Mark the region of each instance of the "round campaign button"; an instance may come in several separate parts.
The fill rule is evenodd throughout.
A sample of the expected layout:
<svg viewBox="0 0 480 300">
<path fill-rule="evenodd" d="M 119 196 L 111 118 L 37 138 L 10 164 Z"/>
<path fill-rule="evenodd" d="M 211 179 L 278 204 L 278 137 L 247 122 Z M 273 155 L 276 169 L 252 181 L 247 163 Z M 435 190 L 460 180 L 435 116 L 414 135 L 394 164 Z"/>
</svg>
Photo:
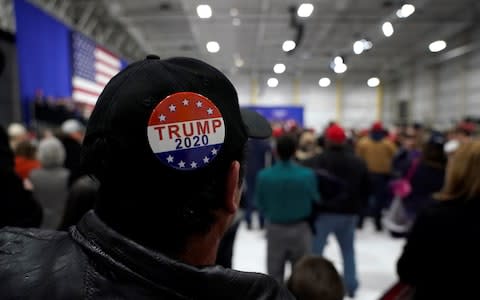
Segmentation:
<svg viewBox="0 0 480 300">
<path fill-rule="evenodd" d="M 158 103 L 151 115 L 148 123 L 147 132 L 149 144 L 152 150 L 158 159 L 167 166 L 178 170 L 189 171 L 204 167 L 211 163 L 216 157 L 224 142 L 225 136 L 225 125 L 224 120 L 219 110 L 212 101 L 202 95 L 191 92 L 180 92 L 168 96 Z"/>
</svg>

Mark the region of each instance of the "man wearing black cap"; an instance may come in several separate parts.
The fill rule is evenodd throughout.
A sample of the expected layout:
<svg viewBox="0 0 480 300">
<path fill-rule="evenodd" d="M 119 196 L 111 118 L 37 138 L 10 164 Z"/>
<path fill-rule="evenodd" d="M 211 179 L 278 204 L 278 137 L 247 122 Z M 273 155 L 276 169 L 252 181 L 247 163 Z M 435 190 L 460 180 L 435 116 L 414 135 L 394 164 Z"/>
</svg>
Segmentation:
<svg viewBox="0 0 480 300">
<path fill-rule="evenodd" d="M 82 167 L 100 182 L 99 199 L 94 210 L 86 214 L 80 222 L 66 233 L 7 228 L 0 232 L 0 296 L 14 299 L 291 299 L 291 295 L 266 275 L 238 272 L 213 266 L 220 240 L 232 221 L 239 205 L 245 146 L 248 138 L 266 138 L 271 132 L 268 123 L 257 114 L 240 110 L 235 89 L 228 79 L 218 70 L 203 62 L 187 58 L 160 59 L 150 54 L 145 60 L 134 63 L 121 72 L 108 83 L 101 95 L 89 121 L 82 151 Z"/>
</svg>

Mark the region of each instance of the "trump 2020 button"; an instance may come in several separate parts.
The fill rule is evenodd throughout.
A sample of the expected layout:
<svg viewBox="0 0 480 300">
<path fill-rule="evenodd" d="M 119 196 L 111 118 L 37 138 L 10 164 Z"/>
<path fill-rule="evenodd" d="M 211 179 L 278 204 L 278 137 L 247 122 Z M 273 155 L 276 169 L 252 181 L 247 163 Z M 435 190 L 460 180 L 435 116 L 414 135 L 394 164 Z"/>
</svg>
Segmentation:
<svg viewBox="0 0 480 300">
<path fill-rule="evenodd" d="M 207 166 L 210 163 L 216 158 L 224 142 L 225 136 L 225 126 L 223 118 L 219 110 L 212 101 L 202 95 L 191 92 L 180 92 L 168 96 L 159 102 L 151 114 L 148 124 L 147 133 L 150 146 L 153 152 L 160 161 L 169 167 L 180 170 L 190 171 Z"/>
</svg>

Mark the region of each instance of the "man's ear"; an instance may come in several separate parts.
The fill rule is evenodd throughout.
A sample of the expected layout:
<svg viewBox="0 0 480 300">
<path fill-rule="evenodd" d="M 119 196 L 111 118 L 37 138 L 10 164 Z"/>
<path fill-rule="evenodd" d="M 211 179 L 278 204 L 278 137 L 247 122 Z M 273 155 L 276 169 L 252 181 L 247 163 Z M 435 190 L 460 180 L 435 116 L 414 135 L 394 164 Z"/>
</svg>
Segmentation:
<svg viewBox="0 0 480 300">
<path fill-rule="evenodd" d="M 239 180 L 240 164 L 238 161 L 233 161 L 230 166 L 227 176 L 226 185 L 225 208 L 228 212 L 233 214 L 237 211 L 239 206 L 240 192 Z"/>
</svg>

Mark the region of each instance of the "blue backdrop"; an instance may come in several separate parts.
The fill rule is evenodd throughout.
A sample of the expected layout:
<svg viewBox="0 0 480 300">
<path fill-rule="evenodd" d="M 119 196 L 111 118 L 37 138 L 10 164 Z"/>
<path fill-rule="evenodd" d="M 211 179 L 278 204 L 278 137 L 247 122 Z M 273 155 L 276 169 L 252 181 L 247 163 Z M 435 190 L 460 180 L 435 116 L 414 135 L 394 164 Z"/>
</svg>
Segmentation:
<svg viewBox="0 0 480 300">
<path fill-rule="evenodd" d="M 16 33 L 17 53 L 18 57 L 20 89 L 20 94 L 24 121 L 28 123 L 30 119 L 29 111 L 31 102 L 37 89 L 42 89 L 45 96 L 52 96 L 56 98 L 63 97 L 70 97 L 72 94 L 72 60 L 71 29 L 62 23 L 48 15 L 38 8 L 24 0 L 14 0 L 17 32 Z M 122 67 L 126 66 L 127 62 L 122 59 Z"/>
<path fill-rule="evenodd" d="M 14 4 L 15 6 L 16 26 L 17 30 L 16 36 L 20 83 L 20 94 L 24 116 L 24 120 L 28 122 L 30 117 L 28 113 L 30 100 L 33 99 L 36 90 L 40 88 L 43 90 L 45 95 L 49 95 L 57 97 L 66 97 L 71 95 L 72 90 L 71 86 L 72 74 L 71 68 L 70 33 L 69 28 L 47 15 L 39 9 L 23 0 L 15 0 Z"/>
<path fill-rule="evenodd" d="M 300 106 L 277 106 L 273 107 L 251 106 L 247 107 L 256 111 L 270 121 L 282 121 L 295 120 L 297 124 L 303 127 L 304 125 L 304 120 L 303 116 L 304 108 Z"/>
</svg>

